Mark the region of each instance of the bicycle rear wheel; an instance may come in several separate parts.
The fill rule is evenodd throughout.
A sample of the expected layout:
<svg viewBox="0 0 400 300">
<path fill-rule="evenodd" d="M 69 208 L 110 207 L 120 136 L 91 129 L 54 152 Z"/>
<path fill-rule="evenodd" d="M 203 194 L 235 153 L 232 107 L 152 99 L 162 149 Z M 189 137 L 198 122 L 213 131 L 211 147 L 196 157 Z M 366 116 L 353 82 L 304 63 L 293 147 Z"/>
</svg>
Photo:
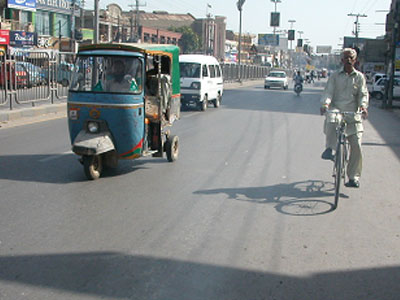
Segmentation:
<svg viewBox="0 0 400 300">
<path fill-rule="evenodd" d="M 335 183 L 334 181 L 335 187 L 335 201 L 334 205 L 335 209 L 337 207 L 340 195 L 340 189 L 341 183 L 343 176 L 342 177 L 343 171 L 344 150 L 344 146 L 342 143 L 338 143 L 335 155 L 335 159 L 334 166 L 335 164 L 334 171 L 335 169 L 334 173 Z"/>
</svg>

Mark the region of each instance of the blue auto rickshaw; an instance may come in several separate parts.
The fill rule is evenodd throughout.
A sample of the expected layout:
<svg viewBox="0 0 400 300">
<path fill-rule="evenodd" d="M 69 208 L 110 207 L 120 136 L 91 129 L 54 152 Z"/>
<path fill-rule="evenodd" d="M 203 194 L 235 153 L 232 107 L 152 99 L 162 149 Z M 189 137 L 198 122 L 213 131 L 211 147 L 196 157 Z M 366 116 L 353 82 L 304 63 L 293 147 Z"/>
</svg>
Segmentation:
<svg viewBox="0 0 400 300">
<path fill-rule="evenodd" d="M 173 162 L 178 158 L 179 150 L 179 140 L 178 136 L 170 134 L 170 128 L 180 115 L 180 96 L 179 49 L 176 45 L 134 44 L 93 44 L 80 47 L 78 51 L 68 97 L 68 119 L 70 136 L 73 152 L 81 157 L 80 161 L 83 165 L 85 173 L 88 179 L 98 179 L 105 167 L 117 167 L 118 159 L 134 159 L 144 156 L 162 157 L 165 151 L 168 161 Z"/>
</svg>

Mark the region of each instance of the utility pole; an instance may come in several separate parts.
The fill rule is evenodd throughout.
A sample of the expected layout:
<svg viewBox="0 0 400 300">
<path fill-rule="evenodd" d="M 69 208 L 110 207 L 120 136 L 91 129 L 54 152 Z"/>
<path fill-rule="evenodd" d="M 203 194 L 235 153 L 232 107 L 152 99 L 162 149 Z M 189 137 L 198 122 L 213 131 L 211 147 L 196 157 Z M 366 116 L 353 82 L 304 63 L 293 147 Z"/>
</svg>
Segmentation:
<svg viewBox="0 0 400 300">
<path fill-rule="evenodd" d="M 99 43 L 99 0 L 94 0 L 94 42 L 95 44 Z"/>
<path fill-rule="evenodd" d="M 83 29 L 85 25 L 84 20 L 84 12 L 85 0 L 81 0 L 80 18 L 81 19 L 80 22 L 80 27 L 82 31 L 82 27 Z"/>
<path fill-rule="evenodd" d="M 356 43 L 355 43 L 358 48 L 359 27 L 359 18 L 362 17 L 367 17 L 367 15 L 363 14 L 357 14 L 349 13 L 351 14 L 347 14 L 349 15 L 347 16 L 356 17 L 356 21 L 354 22 L 355 26 L 355 30 L 353 32 L 354 36 L 355 34 Z"/>
<path fill-rule="evenodd" d="M 131 13 L 132 11 L 131 18 L 131 35 L 130 40 L 135 42 L 139 42 L 139 34 L 140 18 L 140 14 L 139 7 L 142 6 L 146 6 L 139 3 L 139 0 L 135 0 L 135 5 L 132 4 L 128 6 L 132 8 Z M 135 6 L 135 19 L 133 18 L 134 16 L 133 6 L 134 8 Z M 133 31 L 133 26 L 136 29 L 134 30 Z"/>
<path fill-rule="evenodd" d="M 72 44 L 74 44 L 75 36 L 75 0 L 72 0 L 71 5 L 71 34 L 71 38 Z"/>
<path fill-rule="evenodd" d="M 207 3 L 206 10 L 205 38 L 204 54 L 209 55 L 214 55 L 214 30 L 213 28 L 214 24 L 211 19 L 212 15 L 209 11 L 208 9 L 213 7 L 211 5 Z"/>
<path fill-rule="evenodd" d="M 387 90 L 386 94 L 388 103 L 387 104 L 387 108 L 392 108 L 393 100 L 393 95 L 394 77 L 396 65 L 395 66 L 396 60 L 396 56 L 397 44 L 399 43 L 398 39 L 400 22 L 400 15 L 399 17 L 400 9 L 400 5 L 399 1 L 397 1 L 394 8 L 393 19 L 393 23 L 391 43 L 389 68 L 387 76 L 388 75 Z"/>
</svg>

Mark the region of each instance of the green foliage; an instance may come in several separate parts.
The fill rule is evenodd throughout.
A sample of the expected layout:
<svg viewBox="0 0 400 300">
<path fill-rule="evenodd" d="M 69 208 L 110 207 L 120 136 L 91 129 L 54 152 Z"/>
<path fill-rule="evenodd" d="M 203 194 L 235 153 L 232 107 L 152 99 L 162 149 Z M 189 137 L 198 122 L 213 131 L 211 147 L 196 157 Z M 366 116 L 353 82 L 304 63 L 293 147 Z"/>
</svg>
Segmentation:
<svg viewBox="0 0 400 300">
<path fill-rule="evenodd" d="M 170 31 L 179 32 L 177 33 L 182 33 L 182 36 L 179 42 L 179 45 L 181 49 L 181 53 L 192 53 L 200 49 L 201 45 L 201 40 L 199 36 L 193 31 L 191 27 L 187 26 L 177 28 L 173 27 L 169 28 Z"/>
</svg>

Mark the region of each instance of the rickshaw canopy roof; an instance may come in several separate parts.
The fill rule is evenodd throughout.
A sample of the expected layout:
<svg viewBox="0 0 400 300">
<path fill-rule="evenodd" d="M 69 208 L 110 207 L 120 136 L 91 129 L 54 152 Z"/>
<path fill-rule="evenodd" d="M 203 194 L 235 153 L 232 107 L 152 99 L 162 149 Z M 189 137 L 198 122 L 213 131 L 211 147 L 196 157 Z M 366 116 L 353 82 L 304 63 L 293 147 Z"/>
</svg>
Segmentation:
<svg viewBox="0 0 400 300">
<path fill-rule="evenodd" d="M 78 55 L 79 54 L 84 51 L 104 50 L 105 51 L 117 51 L 123 55 L 123 52 L 137 52 L 145 54 L 154 55 L 166 55 L 174 57 L 179 55 L 179 47 L 174 45 L 166 44 L 148 44 L 126 43 L 119 43 L 117 44 L 93 44 L 81 46 L 78 51 Z"/>
</svg>

